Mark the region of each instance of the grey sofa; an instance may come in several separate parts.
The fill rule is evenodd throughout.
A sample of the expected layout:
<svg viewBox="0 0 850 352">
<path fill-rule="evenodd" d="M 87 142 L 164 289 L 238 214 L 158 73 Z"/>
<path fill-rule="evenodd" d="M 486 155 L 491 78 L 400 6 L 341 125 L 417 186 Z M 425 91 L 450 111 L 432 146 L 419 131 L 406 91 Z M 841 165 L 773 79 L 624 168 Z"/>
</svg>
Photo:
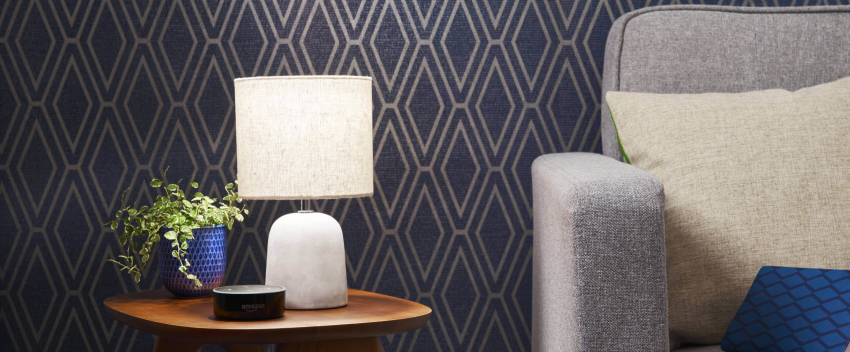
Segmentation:
<svg viewBox="0 0 850 352">
<path fill-rule="evenodd" d="M 533 351 L 668 351 L 663 185 L 653 176 L 623 162 L 608 110 L 603 101 L 602 126 L 603 155 L 584 153 L 549 154 L 537 158 L 532 167 L 534 208 L 533 297 Z M 739 92 L 775 88 L 794 90 L 850 76 L 850 6 L 834 6 L 791 8 L 753 8 L 702 6 L 662 6 L 631 12 L 618 19 L 609 33 L 604 62 L 602 96 L 609 90 L 663 93 Z M 677 351 L 720 351 L 719 346 L 685 347 Z"/>
</svg>

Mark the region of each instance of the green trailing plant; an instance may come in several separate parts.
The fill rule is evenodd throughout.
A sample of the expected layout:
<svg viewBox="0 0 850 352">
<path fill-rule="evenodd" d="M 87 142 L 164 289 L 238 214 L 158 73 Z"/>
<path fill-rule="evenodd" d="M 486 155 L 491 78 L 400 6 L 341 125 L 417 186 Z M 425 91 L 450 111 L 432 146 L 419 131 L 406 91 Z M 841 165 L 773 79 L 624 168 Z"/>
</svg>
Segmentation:
<svg viewBox="0 0 850 352">
<path fill-rule="evenodd" d="M 196 190 L 190 199 L 179 186 L 180 180 L 175 184 L 168 184 L 158 179 L 153 179 L 150 183 L 151 187 L 161 189 L 161 194 L 151 206 L 124 206 L 124 197 L 122 193 L 122 207 L 115 215 L 115 220 L 105 223 L 113 230 L 123 229 L 118 239 L 125 253 L 118 256 L 121 260 L 107 259 L 120 266 L 120 271 L 126 271 L 138 283 L 141 278 L 141 269 L 145 267 L 149 261 L 153 244 L 160 241 L 160 229 L 165 228 L 169 230 L 161 236 L 171 242 L 172 256 L 180 261 L 179 271 L 185 274 L 187 279 L 192 280 L 196 286 L 203 286 L 198 278 L 187 271 L 192 264 L 185 257 L 193 239 L 192 229 L 225 224 L 229 230 L 235 221 L 242 221 L 249 212 L 244 206 L 238 206 L 242 201 L 236 190 L 237 180 L 224 186 L 226 194 L 220 202 L 197 191 L 199 184 L 190 181 L 187 191 Z"/>
</svg>

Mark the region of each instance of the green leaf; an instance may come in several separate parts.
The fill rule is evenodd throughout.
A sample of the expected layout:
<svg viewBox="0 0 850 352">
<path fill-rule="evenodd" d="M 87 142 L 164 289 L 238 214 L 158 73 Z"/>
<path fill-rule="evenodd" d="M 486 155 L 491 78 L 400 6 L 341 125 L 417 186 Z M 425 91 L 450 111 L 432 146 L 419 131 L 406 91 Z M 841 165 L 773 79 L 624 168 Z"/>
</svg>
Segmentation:
<svg viewBox="0 0 850 352">
<path fill-rule="evenodd" d="M 194 282 L 197 287 L 201 287 L 203 286 L 200 280 L 198 279 L 194 279 Z"/>
<path fill-rule="evenodd" d="M 135 274 L 134 279 L 136 283 L 139 283 L 141 278 L 141 276 L 140 272 L 137 271 Z"/>
<path fill-rule="evenodd" d="M 177 269 L 181 272 L 185 273 L 187 269 L 185 266 L 181 266 Z"/>
<path fill-rule="evenodd" d="M 192 280 L 196 279 L 196 276 L 192 274 L 188 274 L 186 277 L 189 279 L 193 279 Z"/>
<path fill-rule="evenodd" d="M 185 260 L 185 266 L 187 267 L 191 265 L 188 260 Z"/>
<path fill-rule="evenodd" d="M 186 251 L 189 247 L 188 241 L 194 239 L 192 230 L 203 226 L 224 225 L 231 229 L 235 221 L 243 221 L 249 215 L 249 210 L 237 207 L 232 203 L 242 201 L 236 190 L 238 181 L 226 184 L 226 191 L 222 200 L 203 195 L 199 190 L 199 182 L 190 181 L 186 189 L 181 188 L 180 181 L 170 184 L 160 179 L 154 179 L 149 182 L 152 187 L 164 187 L 167 191 L 157 196 L 153 204 L 137 208 L 125 207 L 115 211 L 116 219 L 104 225 L 119 233 L 119 240 L 129 253 L 121 259 L 124 263 L 118 263 L 121 270 L 126 271 L 137 280 L 141 279 L 140 267 L 146 265 L 152 255 L 152 246 L 161 240 L 168 240 L 172 248 L 171 254 L 183 263 L 179 269 L 198 285 L 203 285 L 197 277 L 188 275 L 189 261 L 185 260 L 188 256 Z M 135 236 L 143 236 L 144 241 L 135 240 Z M 141 259 L 141 263 L 135 263 L 136 255 Z M 192 200 L 186 199 L 186 194 L 192 194 Z M 164 227 L 173 228 L 167 231 L 160 231 Z"/>
<path fill-rule="evenodd" d="M 233 183 L 238 185 L 238 180 L 234 180 L 234 182 Z"/>
</svg>

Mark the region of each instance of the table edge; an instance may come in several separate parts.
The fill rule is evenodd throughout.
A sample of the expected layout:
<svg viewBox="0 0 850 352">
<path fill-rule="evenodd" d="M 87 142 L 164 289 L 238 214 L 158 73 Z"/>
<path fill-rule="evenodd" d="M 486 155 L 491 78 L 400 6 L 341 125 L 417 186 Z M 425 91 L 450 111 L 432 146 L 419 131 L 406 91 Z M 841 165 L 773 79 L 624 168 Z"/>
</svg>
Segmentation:
<svg viewBox="0 0 850 352">
<path fill-rule="evenodd" d="M 427 313 L 421 315 L 395 320 L 357 323 L 325 326 L 313 326 L 272 329 L 234 329 L 224 330 L 194 327 L 188 327 L 159 322 L 152 322 L 117 310 L 105 303 L 114 297 L 110 297 L 103 301 L 108 313 L 117 321 L 132 328 L 159 336 L 185 341 L 219 344 L 267 344 L 309 342 L 329 340 L 382 336 L 414 331 L 424 326 L 428 321 L 433 313 L 433 309 L 418 302 L 410 301 L 405 299 L 362 290 L 349 289 L 355 291 L 364 292 L 415 303 L 427 309 Z M 168 325 L 168 330 L 155 328 Z M 267 338 L 267 334 L 274 334 L 275 338 Z M 204 336 L 199 338 L 194 336 Z"/>
</svg>

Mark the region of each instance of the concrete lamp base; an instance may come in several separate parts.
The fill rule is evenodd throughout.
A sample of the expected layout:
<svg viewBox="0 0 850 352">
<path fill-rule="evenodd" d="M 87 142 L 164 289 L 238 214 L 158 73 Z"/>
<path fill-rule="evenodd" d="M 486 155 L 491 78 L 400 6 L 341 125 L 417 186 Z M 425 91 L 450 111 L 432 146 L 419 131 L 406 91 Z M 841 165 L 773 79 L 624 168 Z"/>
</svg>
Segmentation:
<svg viewBox="0 0 850 352">
<path fill-rule="evenodd" d="M 340 225 L 334 218 L 325 214 L 308 211 L 286 214 L 276 220 L 270 230 L 267 254 L 266 285 L 283 286 L 286 290 L 285 309 L 324 309 L 345 306 L 348 301 L 344 242 Z"/>
</svg>

